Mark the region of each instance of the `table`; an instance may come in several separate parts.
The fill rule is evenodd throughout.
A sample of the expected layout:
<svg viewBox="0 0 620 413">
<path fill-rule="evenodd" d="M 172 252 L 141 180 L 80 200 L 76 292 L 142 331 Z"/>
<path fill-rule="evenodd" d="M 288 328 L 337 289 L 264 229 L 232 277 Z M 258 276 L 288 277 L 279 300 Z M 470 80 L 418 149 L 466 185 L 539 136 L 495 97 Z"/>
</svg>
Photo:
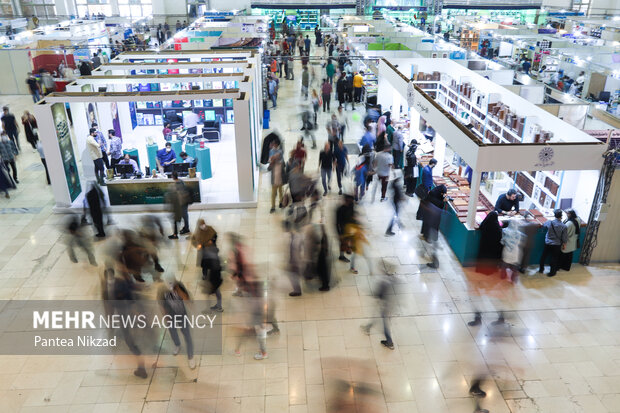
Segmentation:
<svg viewBox="0 0 620 413">
<path fill-rule="evenodd" d="M 173 181 L 167 178 L 152 178 L 148 177 L 139 179 L 134 178 L 126 179 L 115 179 L 106 181 L 107 188 L 110 205 L 132 205 L 163 204 L 165 201 L 165 195 Z M 200 177 L 194 178 L 180 178 L 192 195 L 193 202 L 197 203 L 201 203 L 200 182 Z"/>
</svg>

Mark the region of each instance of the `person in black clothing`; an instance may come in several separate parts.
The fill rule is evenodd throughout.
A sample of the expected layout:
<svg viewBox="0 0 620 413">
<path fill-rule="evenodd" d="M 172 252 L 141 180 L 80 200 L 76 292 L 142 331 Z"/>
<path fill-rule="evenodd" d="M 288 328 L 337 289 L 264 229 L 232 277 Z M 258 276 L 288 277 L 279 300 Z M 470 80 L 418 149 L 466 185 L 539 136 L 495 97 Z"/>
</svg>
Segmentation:
<svg viewBox="0 0 620 413">
<path fill-rule="evenodd" d="M 317 272 L 321 285 L 319 291 L 325 292 L 330 290 L 331 270 L 329 242 L 324 224 L 320 224 L 321 237 L 319 247 L 319 251 L 317 263 Z"/>
<path fill-rule="evenodd" d="M 519 201 L 517 198 L 517 192 L 515 189 L 511 189 L 507 191 L 507 193 L 499 196 L 496 202 L 495 206 L 495 210 L 498 214 L 507 215 L 514 215 L 518 213 L 519 209 Z"/>
<path fill-rule="evenodd" d="M 21 148 L 18 138 L 18 127 L 16 119 L 13 114 L 9 112 L 9 107 L 4 105 L 3 110 L 3 114 L 0 118 L 4 130 L 8 136 L 15 145 L 20 152 Z"/>
<path fill-rule="evenodd" d="M 92 73 L 92 71 L 90 63 L 84 60 L 80 65 L 79 67 L 80 75 L 83 76 L 90 76 Z"/>
<path fill-rule="evenodd" d="M 30 71 L 27 78 L 26 81 L 27 85 L 28 83 L 29 90 L 33 98 L 34 103 L 36 103 L 40 100 L 41 92 L 41 88 L 37 80 Z"/>
<path fill-rule="evenodd" d="M 347 81 L 346 77 L 344 73 L 342 73 L 336 84 L 336 90 L 337 98 L 339 102 L 340 106 L 341 106 L 346 110 L 347 85 Z"/>
<path fill-rule="evenodd" d="M 334 165 L 335 160 L 329 142 L 326 142 L 324 149 L 320 152 L 319 157 L 319 166 L 321 173 L 322 184 L 324 191 L 323 196 L 327 195 L 328 191 L 331 189 L 330 184 L 332 172 Z"/>
<path fill-rule="evenodd" d="M 96 183 L 92 183 L 91 189 L 87 192 L 86 196 L 86 200 L 88 204 L 90 216 L 97 231 L 95 237 L 102 238 L 106 236 L 105 234 L 103 222 L 104 197 L 102 191 Z"/>
<path fill-rule="evenodd" d="M 391 236 L 396 234 L 392 231 L 395 221 L 399 226 L 402 230 L 403 226 L 399 217 L 400 204 L 405 200 L 402 188 L 402 181 L 398 178 L 392 181 L 393 200 L 394 213 L 385 234 L 387 236 Z"/>
<path fill-rule="evenodd" d="M 502 236 L 502 231 L 498 219 L 498 213 L 495 211 L 490 211 L 480 225 L 479 229 L 480 233 L 480 244 L 478 254 L 478 261 L 476 267 L 476 272 L 490 275 L 496 271 L 502 256 L 502 246 L 501 242 Z"/>
<path fill-rule="evenodd" d="M 417 177 L 414 168 L 417 168 L 417 158 L 415 152 L 416 152 L 418 143 L 414 138 L 410 143 L 407 151 L 405 157 L 406 164 L 405 165 L 404 176 L 405 174 L 406 195 L 412 197 L 415 189 Z"/>
<path fill-rule="evenodd" d="M 431 190 L 426 198 L 420 201 L 420 205 L 421 217 L 423 222 L 421 231 L 423 239 L 426 243 L 426 252 L 432 261 L 426 265 L 431 268 L 438 268 L 439 264 L 436 254 L 436 243 L 438 239 L 438 235 L 441 218 L 445 205 L 445 199 L 447 196 L 447 189 L 445 185 L 439 185 Z"/>
<path fill-rule="evenodd" d="M 345 195 L 343 204 L 339 206 L 336 212 L 336 229 L 340 239 L 340 249 L 339 260 L 345 262 L 350 262 L 350 260 L 344 256 L 346 250 L 351 248 L 347 248 L 345 234 L 345 229 L 346 225 L 355 221 L 354 197 L 350 195 Z"/>
</svg>

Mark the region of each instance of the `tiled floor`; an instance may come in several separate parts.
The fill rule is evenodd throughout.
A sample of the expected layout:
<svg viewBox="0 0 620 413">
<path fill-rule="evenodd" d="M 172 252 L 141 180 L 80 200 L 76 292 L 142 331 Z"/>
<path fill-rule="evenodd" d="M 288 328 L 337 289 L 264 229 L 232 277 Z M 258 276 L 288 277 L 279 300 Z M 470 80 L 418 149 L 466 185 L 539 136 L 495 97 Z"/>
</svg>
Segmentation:
<svg viewBox="0 0 620 413">
<path fill-rule="evenodd" d="M 249 340 L 242 349 L 243 357 L 234 357 L 232 325 L 238 322 L 242 299 L 231 296 L 233 286 L 227 275 L 223 286 L 225 335 L 223 355 L 201 357 L 198 369 L 190 370 L 185 357 L 164 355 L 147 359 L 148 379 L 133 377 L 134 360 L 125 356 L 0 356 L 0 411 L 5 412 L 221 412 L 311 413 L 352 411 L 380 413 L 473 412 L 474 402 L 467 392 L 471 381 L 477 374 L 488 377 L 482 387 L 488 393 L 481 406 L 494 413 L 509 412 L 620 412 L 620 266 L 608 265 L 585 268 L 578 265 L 552 279 L 531 272 L 513 286 L 463 269 L 442 241 L 439 271 L 427 269 L 418 252 L 419 223 L 415 220 L 416 200 L 409 200 L 403 218 L 406 228 L 390 239 L 383 236 L 390 214 L 389 204 L 364 202 L 360 206 L 370 241 L 367 253 L 373 270 L 361 259 L 359 275 L 352 275 L 340 261 L 334 264 L 335 287 L 328 293 L 319 293 L 314 285 L 304 287 L 304 296 L 290 299 L 286 273 L 287 247 L 281 213 L 269 215 L 269 179 L 262 178 L 258 209 L 190 212 L 192 226 L 200 215 L 222 234 L 232 230 L 243 234 L 251 247 L 259 275 L 268 280 L 282 334 L 267 338 L 269 360 L 254 361 L 255 342 Z M 0 299 L 98 299 L 101 268 L 90 267 L 82 256 L 79 265 L 69 262 L 60 232 L 63 216 L 51 214 L 52 199 L 36 154 L 23 143 L 24 151 L 18 162 L 21 184 L 10 200 L 0 198 Z M 381 346 L 382 333 L 376 324 L 369 337 L 358 327 L 379 312 L 371 292 L 378 274 L 384 267 L 394 271 L 398 279 L 397 304 L 392 322 L 396 350 L 391 351 Z M 272 125 L 285 135 L 289 150 L 298 136 L 300 69 L 298 64 L 295 82 L 282 80 L 278 108 L 272 112 Z M 195 297 L 203 297 L 197 283 L 200 271 L 195 265 L 195 253 L 186 239 L 162 247 L 162 263 L 168 272 L 184 282 Z M 332 192 L 323 202 L 325 221 L 333 235 L 333 213 L 339 198 Z M 0 101 L 11 102 L 16 115 L 30 105 L 28 97 L 4 97 Z M 116 214 L 115 227 L 131 227 L 138 214 Z M 490 325 L 499 310 L 507 312 L 508 329 Z M 483 311 L 483 326 L 471 328 L 466 325 L 475 310 Z M 310 151 L 307 172 L 316 174 L 318 151 Z M 335 400 L 358 404 L 358 410 L 334 406 Z M 320 148 L 327 136 L 321 126 L 317 134 Z M 359 135 L 359 124 L 346 138 L 351 141 Z M 321 112 L 318 125 L 323 125 L 329 117 Z M 147 276 L 147 290 L 155 289 Z M 229 246 L 222 244 L 224 257 Z"/>
</svg>

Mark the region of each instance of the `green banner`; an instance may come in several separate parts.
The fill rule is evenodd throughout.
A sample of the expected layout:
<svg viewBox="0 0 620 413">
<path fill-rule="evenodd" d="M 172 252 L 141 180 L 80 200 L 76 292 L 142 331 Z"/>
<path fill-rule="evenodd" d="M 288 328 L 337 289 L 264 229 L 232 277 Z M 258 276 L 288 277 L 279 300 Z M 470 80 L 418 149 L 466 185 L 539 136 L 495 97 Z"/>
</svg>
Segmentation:
<svg viewBox="0 0 620 413">
<path fill-rule="evenodd" d="M 74 201 L 82 191 L 75 157 L 69 128 L 64 103 L 56 103 L 51 106 L 53 119 L 58 141 L 66 179 L 71 201 Z"/>
</svg>

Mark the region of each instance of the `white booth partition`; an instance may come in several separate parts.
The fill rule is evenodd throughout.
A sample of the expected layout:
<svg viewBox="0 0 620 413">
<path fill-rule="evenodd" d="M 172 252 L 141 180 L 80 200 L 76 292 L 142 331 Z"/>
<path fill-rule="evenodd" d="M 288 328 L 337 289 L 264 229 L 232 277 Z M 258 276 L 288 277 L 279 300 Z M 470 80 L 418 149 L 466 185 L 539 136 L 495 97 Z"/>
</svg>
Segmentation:
<svg viewBox="0 0 620 413">
<path fill-rule="evenodd" d="M 71 113 L 74 124 L 87 124 L 94 119 L 101 125 L 116 131 L 119 123 L 132 123 L 136 117 L 129 108 L 144 104 L 158 104 L 163 107 L 168 102 L 180 104 L 171 107 L 171 111 L 180 112 L 185 119 L 185 112 L 196 112 L 195 102 L 231 101 L 231 116 L 234 122 L 215 125 L 209 127 L 216 139 L 200 139 L 200 128 L 204 131 L 207 123 L 198 125 L 199 138 L 191 140 L 183 137 L 184 133 L 163 136 L 161 125 L 150 124 L 121 128 L 122 150 L 136 160 L 141 173 L 118 177 L 113 172 L 115 168 L 109 168 L 103 188 L 112 210 L 131 211 L 155 210 L 164 208 L 163 196 L 171 181 L 156 160 L 156 152 L 164 147 L 167 141 L 171 143 L 178 163 L 183 163 L 178 154 L 183 151 L 195 159 L 196 176 L 189 175 L 183 179 L 194 192 L 194 202 L 190 208 L 199 209 L 218 208 L 255 207 L 257 202 L 258 166 L 258 146 L 261 131 L 254 113 L 258 104 L 250 83 L 241 81 L 239 89 L 205 90 L 188 90 L 157 92 L 71 92 L 50 94 L 36 105 L 34 112 L 38 122 L 41 138 L 46 155 L 57 211 L 63 211 L 73 208 L 82 208 L 84 193 L 95 179 L 94 166 L 85 145 L 87 134 L 77 128 L 70 127 L 66 110 L 67 104 L 74 108 L 80 103 L 83 110 Z M 99 129 L 107 139 L 109 131 L 100 125 Z"/>
</svg>

